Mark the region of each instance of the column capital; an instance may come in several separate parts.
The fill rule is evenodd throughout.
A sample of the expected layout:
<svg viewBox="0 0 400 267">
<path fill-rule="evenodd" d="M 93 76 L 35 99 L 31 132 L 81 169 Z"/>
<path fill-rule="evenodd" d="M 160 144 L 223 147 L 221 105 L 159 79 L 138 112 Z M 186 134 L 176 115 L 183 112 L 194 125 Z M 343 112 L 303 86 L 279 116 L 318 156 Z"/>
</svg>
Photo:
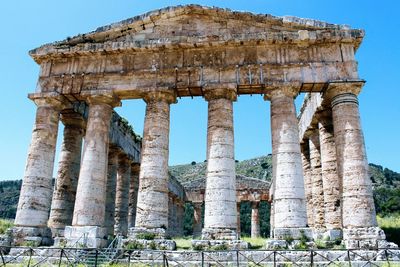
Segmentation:
<svg viewBox="0 0 400 267">
<path fill-rule="evenodd" d="M 301 87 L 301 83 L 284 83 L 280 85 L 277 85 L 267 88 L 267 92 L 264 96 L 264 100 L 270 100 L 275 97 L 285 96 L 289 97 L 294 98 L 298 95 Z"/>
<path fill-rule="evenodd" d="M 331 101 L 336 97 L 343 94 L 352 94 L 357 96 L 361 91 L 363 86 L 366 83 L 363 81 L 359 81 L 355 82 L 338 82 L 330 83 L 327 89 L 324 94 L 323 98 L 328 100 Z"/>
<path fill-rule="evenodd" d="M 211 85 L 206 85 L 204 88 L 204 96 L 206 100 L 207 101 L 217 99 L 227 99 L 232 101 L 236 101 L 237 99 L 237 90 L 236 85 L 232 84 L 209 84 Z"/>
<path fill-rule="evenodd" d="M 67 110 L 63 110 L 60 115 L 60 119 L 64 125 L 66 125 L 84 129 L 86 128 L 86 124 L 84 119 L 82 115 L 69 109 Z"/>
<path fill-rule="evenodd" d="M 116 107 L 121 106 L 121 102 L 119 98 L 112 92 L 106 91 L 101 91 L 93 92 L 89 91 L 87 92 L 82 92 L 81 95 L 86 98 L 86 100 L 89 105 L 104 104 L 108 105 L 112 107 Z"/>
<path fill-rule="evenodd" d="M 324 123 L 328 122 L 332 123 L 332 112 L 331 108 L 325 108 L 325 109 L 317 111 L 316 116 L 317 114 L 318 122 Z"/>
<path fill-rule="evenodd" d="M 29 94 L 28 97 L 30 99 L 39 107 L 50 107 L 55 109 L 56 110 L 60 111 L 64 109 L 71 108 L 72 104 L 63 96 L 58 94 L 51 93 L 53 94 L 44 94 L 38 93 L 40 94 Z"/>
<path fill-rule="evenodd" d="M 143 98 L 143 99 L 146 103 L 155 102 L 159 102 L 161 101 L 166 102 L 169 104 L 173 104 L 177 102 L 176 98 L 176 94 L 175 91 L 173 91 L 169 89 L 169 90 L 154 91 L 146 93 Z"/>
<path fill-rule="evenodd" d="M 131 172 L 136 173 L 134 174 L 139 174 L 140 170 L 140 163 L 134 162 L 132 163 L 131 164 Z"/>
</svg>

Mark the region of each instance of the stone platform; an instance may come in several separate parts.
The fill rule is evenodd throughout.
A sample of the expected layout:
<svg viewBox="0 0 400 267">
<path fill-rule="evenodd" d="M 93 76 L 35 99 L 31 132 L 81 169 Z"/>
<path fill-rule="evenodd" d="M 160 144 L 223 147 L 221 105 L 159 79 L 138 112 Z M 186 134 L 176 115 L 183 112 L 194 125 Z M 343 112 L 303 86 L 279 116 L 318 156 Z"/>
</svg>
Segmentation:
<svg viewBox="0 0 400 267">
<path fill-rule="evenodd" d="M 326 266 L 330 265 L 347 266 L 397 266 L 400 262 L 400 251 L 397 249 L 383 249 L 379 250 L 244 250 L 222 251 L 167 251 L 145 250 L 118 250 L 117 259 L 112 263 L 119 264 L 128 264 L 129 260 L 131 264 L 158 266 L 165 266 L 165 264 L 172 266 L 272 266 L 311 266 L 311 262 L 316 266 Z M 88 262 L 96 254 L 94 250 L 79 250 L 79 253 L 74 253 L 75 250 L 64 248 L 63 252 L 59 249 L 37 248 L 32 251 L 32 256 L 29 248 L 25 248 L 25 253 L 22 248 L 19 251 L 21 256 L 16 257 L 4 255 L 4 260 L 10 264 L 19 264 L 28 262 L 30 257 L 32 262 L 36 262 L 40 261 L 44 264 L 57 265 L 70 262 L 72 260 L 82 263 Z M 101 255 L 106 250 L 97 250 L 97 255 Z M 108 263 L 99 259 L 98 263 Z M 68 254 L 68 258 L 64 257 Z"/>
</svg>

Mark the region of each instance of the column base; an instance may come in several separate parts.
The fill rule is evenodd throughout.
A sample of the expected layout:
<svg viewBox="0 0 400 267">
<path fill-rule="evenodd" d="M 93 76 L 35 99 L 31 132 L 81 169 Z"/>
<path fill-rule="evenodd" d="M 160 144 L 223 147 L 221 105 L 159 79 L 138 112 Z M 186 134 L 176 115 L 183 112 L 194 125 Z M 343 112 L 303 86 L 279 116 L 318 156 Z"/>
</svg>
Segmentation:
<svg viewBox="0 0 400 267">
<path fill-rule="evenodd" d="M 394 243 L 386 241 L 386 237 L 384 232 L 381 228 L 377 227 L 363 227 L 361 228 L 343 229 L 343 240 L 344 244 L 347 249 L 367 249 L 390 248 L 396 248 L 399 246 Z"/>
<path fill-rule="evenodd" d="M 202 229 L 201 238 L 203 240 L 238 240 L 240 239 L 236 231 L 236 230 L 224 228 L 204 228 Z"/>
<path fill-rule="evenodd" d="M 12 232 L 13 244 L 16 246 L 25 246 L 34 247 L 45 246 L 49 246 L 53 245 L 52 234 L 50 228 L 46 227 L 29 227 L 17 226 L 12 228 Z"/>
<path fill-rule="evenodd" d="M 96 226 L 66 226 L 64 231 L 65 241 L 65 246 L 70 247 L 98 248 L 102 248 L 106 247 L 108 243 L 107 236 L 107 228 Z M 61 240 L 56 242 L 61 244 Z"/>
<path fill-rule="evenodd" d="M 128 228 L 128 239 L 123 239 L 122 244 L 125 249 L 142 249 L 163 250 L 176 250 L 176 242 L 169 239 L 164 228 L 150 228 L 138 227 Z"/>
</svg>

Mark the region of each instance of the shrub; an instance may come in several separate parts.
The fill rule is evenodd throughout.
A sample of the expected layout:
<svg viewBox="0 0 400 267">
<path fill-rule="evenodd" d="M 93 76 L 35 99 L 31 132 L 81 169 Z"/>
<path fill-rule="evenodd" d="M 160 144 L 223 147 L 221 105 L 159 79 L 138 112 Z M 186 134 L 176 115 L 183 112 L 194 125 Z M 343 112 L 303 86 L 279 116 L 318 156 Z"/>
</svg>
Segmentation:
<svg viewBox="0 0 400 267">
<path fill-rule="evenodd" d="M 154 240 L 156 236 L 156 234 L 154 233 L 146 232 L 142 232 L 144 233 L 139 233 L 136 235 L 137 239 L 152 240 Z"/>
</svg>

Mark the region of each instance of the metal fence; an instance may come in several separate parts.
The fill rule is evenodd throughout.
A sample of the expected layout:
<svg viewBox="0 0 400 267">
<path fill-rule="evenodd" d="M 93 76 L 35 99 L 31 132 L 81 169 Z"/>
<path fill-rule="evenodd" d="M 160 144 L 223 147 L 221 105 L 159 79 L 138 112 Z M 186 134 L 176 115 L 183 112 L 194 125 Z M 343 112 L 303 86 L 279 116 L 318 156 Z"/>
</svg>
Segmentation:
<svg viewBox="0 0 400 267">
<path fill-rule="evenodd" d="M 117 249 L 113 250 L 105 249 L 71 248 L 51 248 L 45 247 L 41 248 L 21 247 L 0 247 L 0 266 L 25 266 L 29 267 L 42 266 L 141 266 L 219 266 L 400 266 L 400 249 L 388 248 L 373 250 L 324 250 L 320 249 L 312 250 L 243 250 L 221 251 L 169 251 L 147 250 L 133 250 Z"/>
</svg>

